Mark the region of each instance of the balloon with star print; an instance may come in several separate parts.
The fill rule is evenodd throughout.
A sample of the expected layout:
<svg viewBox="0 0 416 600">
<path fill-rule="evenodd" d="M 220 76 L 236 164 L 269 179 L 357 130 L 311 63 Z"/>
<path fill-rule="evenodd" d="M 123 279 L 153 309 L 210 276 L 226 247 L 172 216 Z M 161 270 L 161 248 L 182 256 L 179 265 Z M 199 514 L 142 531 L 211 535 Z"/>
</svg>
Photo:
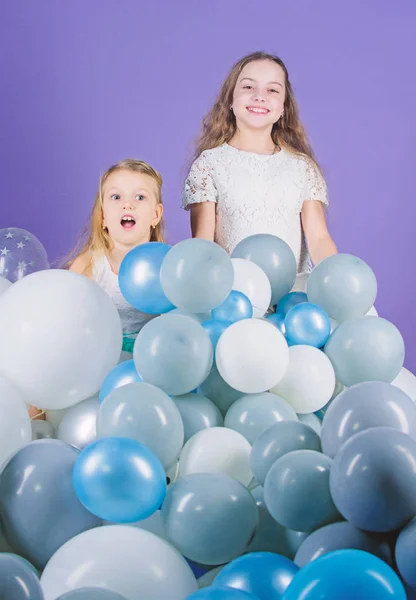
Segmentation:
<svg viewBox="0 0 416 600">
<path fill-rule="evenodd" d="M 20 228 L 10 227 L 11 228 L 0 229 L 0 275 L 12 282 L 19 280 L 31 273 L 49 268 L 49 264 L 47 254 L 45 248 L 36 236 L 25 230 Z"/>
</svg>

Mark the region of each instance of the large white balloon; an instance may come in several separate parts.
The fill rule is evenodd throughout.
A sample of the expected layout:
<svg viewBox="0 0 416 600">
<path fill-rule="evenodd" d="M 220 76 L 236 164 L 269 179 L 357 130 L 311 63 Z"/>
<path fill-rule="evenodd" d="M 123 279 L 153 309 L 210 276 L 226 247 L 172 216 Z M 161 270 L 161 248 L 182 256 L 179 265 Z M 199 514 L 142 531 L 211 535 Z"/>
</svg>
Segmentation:
<svg viewBox="0 0 416 600">
<path fill-rule="evenodd" d="M 196 579 L 184 558 L 168 543 L 150 532 L 131 526 L 113 525 L 92 529 L 76 536 L 64 544 L 50 559 L 41 576 L 41 584 L 46 600 L 53 600 L 74 589 L 85 587 L 99 587 L 119 593 L 129 600 L 183 600 L 197 589 Z"/>
<path fill-rule="evenodd" d="M 404 392 L 416 403 L 416 376 L 410 371 L 403 366 L 397 377 L 392 381 L 392 385 L 399 388 Z"/>
<path fill-rule="evenodd" d="M 12 284 L 10 281 L 2 276 L 0 276 L 0 295 L 6 291 Z"/>
<path fill-rule="evenodd" d="M 213 427 L 199 432 L 190 438 L 182 450 L 179 462 L 179 475 L 183 476 L 193 473 L 222 473 L 240 481 L 243 485 L 248 486 L 253 477 L 250 465 L 251 444 L 238 432 L 224 427 Z"/>
<path fill-rule="evenodd" d="M 228 327 L 221 336 L 216 348 L 216 362 L 220 375 L 231 387 L 244 393 L 258 393 L 267 391 L 279 382 L 286 372 L 289 362 L 289 351 L 287 343 L 281 332 L 271 323 L 262 319 L 246 319 L 235 323 Z"/>
<path fill-rule="evenodd" d="M 331 398 L 335 388 L 336 382 L 335 373 L 331 362 L 323 352 L 311 346 L 297 345 L 289 348 L 290 357 L 289 366 L 284 376 L 277 385 L 273 387 L 270 391 L 280 396 L 290 403 L 298 414 L 307 414 L 315 412 L 325 406 Z"/>
<path fill-rule="evenodd" d="M 234 275 L 233 290 L 239 291 L 247 296 L 253 305 L 253 317 L 262 317 L 269 308 L 271 300 L 271 285 L 269 279 L 263 270 L 256 264 L 248 260 L 239 258 L 233 258 L 232 262 L 234 270 Z"/>
<path fill-rule="evenodd" d="M 120 357 L 122 338 L 121 322 L 116 308 L 110 297 L 94 282 L 84 276 L 63 270 L 46 270 L 30 274 L 14 284 L 0 298 L 0 371 L 23 395 L 25 402 L 42 409 L 57 409 L 69 407 L 91 396 L 98 391 L 105 377 L 117 363 Z"/>
<path fill-rule="evenodd" d="M 0 468 L 4 465 L 11 456 L 19 449 L 32 441 L 32 431 L 30 418 L 28 412 L 27 407 L 19 393 L 16 390 L 8 381 L 0 377 Z"/>
</svg>

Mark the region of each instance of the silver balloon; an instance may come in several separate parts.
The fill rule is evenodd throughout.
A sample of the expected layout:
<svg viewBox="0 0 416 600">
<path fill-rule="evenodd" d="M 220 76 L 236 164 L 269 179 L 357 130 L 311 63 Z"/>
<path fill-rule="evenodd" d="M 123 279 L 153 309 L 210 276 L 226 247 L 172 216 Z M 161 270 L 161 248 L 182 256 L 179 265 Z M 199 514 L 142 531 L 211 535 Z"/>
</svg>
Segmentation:
<svg viewBox="0 0 416 600">
<path fill-rule="evenodd" d="M 32 434 L 32 441 L 43 439 L 51 439 L 55 438 L 55 431 L 52 425 L 48 421 L 44 420 L 31 420 Z"/>
<path fill-rule="evenodd" d="M 0 230 L 0 275 L 12 282 L 19 280 L 31 273 L 49 268 L 49 264 L 47 254 L 45 249 L 41 242 L 31 233 L 23 229 L 12 227 Z"/>
<path fill-rule="evenodd" d="M 57 438 L 81 450 L 96 439 L 96 426 L 97 416 L 100 404 L 97 394 L 70 408 L 64 416 L 58 427 L 57 434 Z"/>
</svg>

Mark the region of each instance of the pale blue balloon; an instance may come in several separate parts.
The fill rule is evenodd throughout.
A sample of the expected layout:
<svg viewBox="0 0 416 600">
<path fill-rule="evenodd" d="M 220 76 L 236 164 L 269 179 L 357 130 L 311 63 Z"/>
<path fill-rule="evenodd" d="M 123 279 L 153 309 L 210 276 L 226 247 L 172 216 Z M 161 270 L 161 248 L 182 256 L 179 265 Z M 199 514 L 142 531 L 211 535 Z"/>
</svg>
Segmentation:
<svg viewBox="0 0 416 600">
<path fill-rule="evenodd" d="M 364 261 L 357 257 L 347 254 L 336 254 L 325 259 L 314 268 L 307 281 L 307 293 L 309 301 L 322 307 L 328 315 L 340 323 L 348 319 L 365 315 L 373 305 L 377 295 L 377 281 L 373 271 Z"/>
<path fill-rule="evenodd" d="M 56 600 L 126 600 L 125 597 L 115 592 L 106 589 L 94 587 L 90 587 L 86 588 L 79 588 L 66 593 L 60 596 Z"/>
<path fill-rule="evenodd" d="M 145 381 L 154 385 L 171 395 L 182 395 L 190 392 L 198 387 L 209 375 L 213 362 L 213 350 L 210 338 L 206 331 L 200 325 L 190 318 L 180 315 L 171 315 L 167 314 L 156 318 L 145 325 L 139 334 L 135 343 L 133 355 L 136 368 Z"/>
<path fill-rule="evenodd" d="M 223 415 L 225 415 L 229 408 L 236 400 L 242 396 L 241 392 L 234 389 L 226 383 L 219 373 L 215 364 L 214 364 L 208 376 L 202 384 L 198 387 L 198 392 L 213 401 L 220 410 Z"/>
<path fill-rule="evenodd" d="M 180 309 L 194 313 L 199 313 L 209 311 L 218 306 L 226 299 L 232 288 L 234 277 L 234 270 L 230 257 L 219 245 L 204 239 L 195 238 L 185 240 L 177 244 L 169 251 L 164 260 L 161 269 L 161 284 L 166 295 L 173 304 Z"/>
<path fill-rule="evenodd" d="M 320 348 L 326 343 L 330 335 L 331 329 L 331 323 L 329 318 L 325 311 L 320 307 L 307 301 L 294 306 L 288 312 L 285 319 L 286 338 L 289 345 L 307 345 Z"/>
<path fill-rule="evenodd" d="M 176 396 L 172 398 L 178 408 L 181 415 L 184 427 L 184 443 L 196 433 L 206 428 L 223 426 L 223 418 L 217 406 L 209 399 L 197 393 L 191 393 L 181 396 Z"/>
<path fill-rule="evenodd" d="M 114 389 L 131 383 L 144 381 L 136 369 L 133 358 L 122 362 L 115 367 L 107 376 L 101 386 L 99 397 L 101 403 Z"/>
<path fill-rule="evenodd" d="M 212 344 L 214 353 L 218 342 L 222 334 L 233 322 L 211 319 L 202 323 L 202 326 L 207 333 L 210 337 Z"/>
<path fill-rule="evenodd" d="M 366 316 L 347 320 L 333 332 L 325 346 L 325 352 L 333 364 L 337 380 L 348 387 L 366 381 L 382 381 L 391 383 L 399 373 L 403 365 L 405 352 L 403 339 L 398 329 L 390 322 L 382 318 L 373 316 Z"/>
<path fill-rule="evenodd" d="M 208 320 L 211 319 L 211 313 L 210 311 L 201 313 L 194 313 L 176 308 L 172 310 L 167 314 L 174 315 L 178 315 L 187 316 L 195 321 L 200 324 L 202 324 Z"/>
<path fill-rule="evenodd" d="M 244 319 L 251 318 L 253 315 L 253 307 L 248 297 L 240 291 L 232 290 L 229 295 L 222 304 L 212 310 L 212 318 L 216 320 L 222 321 L 235 322 Z"/>
</svg>

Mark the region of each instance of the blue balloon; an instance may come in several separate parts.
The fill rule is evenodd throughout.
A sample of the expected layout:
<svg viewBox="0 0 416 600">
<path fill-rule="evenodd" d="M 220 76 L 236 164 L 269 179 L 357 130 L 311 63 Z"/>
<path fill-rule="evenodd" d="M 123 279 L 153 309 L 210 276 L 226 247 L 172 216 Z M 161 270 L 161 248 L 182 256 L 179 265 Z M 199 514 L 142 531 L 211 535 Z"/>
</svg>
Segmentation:
<svg viewBox="0 0 416 600">
<path fill-rule="evenodd" d="M 256 596 L 247 592 L 227 587 L 215 588 L 217 587 L 208 587 L 199 590 L 195 592 L 188 596 L 185 600 L 261 600 Z"/>
<path fill-rule="evenodd" d="M 171 248 L 168 244 L 157 242 L 149 242 L 138 246 L 131 250 L 125 257 L 120 266 L 118 279 L 121 293 L 130 305 L 140 311 L 150 314 L 159 314 L 167 312 L 173 309 L 174 305 L 170 302 L 164 293 L 161 285 L 160 276 L 160 271 L 163 260 Z"/>
<path fill-rule="evenodd" d="M 143 379 L 137 371 L 133 359 L 118 364 L 107 376 L 101 386 L 99 394 L 100 403 L 115 389 L 124 385 L 137 382 L 143 382 Z"/>
<path fill-rule="evenodd" d="M 285 591 L 297 573 L 299 569 L 294 562 L 283 556 L 268 552 L 254 552 L 242 556 L 234 560 L 224 567 L 214 580 L 213 587 L 228 587 L 238 589 L 258 596 L 259 600 L 281 600 Z"/>
<path fill-rule="evenodd" d="M 154 453 L 145 446 L 130 438 L 123 438 L 109 437 L 100 439 L 86 447 L 78 457 L 74 466 L 73 477 L 74 488 L 81 503 L 92 513 L 103 519 L 118 523 L 130 523 L 145 519 L 153 514 L 162 505 L 166 492 L 166 476 L 162 465 Z"/>
<path fill-rule="evenodd" d="M 416 587 L 416 518 L 414 518 L 407 526 L 402 529 L 397 539 L 395 550 L 396 563 L 402 577 L 407 584 L 412 587 Z M 416 597 L 416 590 L 414 590 L 414 594 Z"/>
<path fill-rule="evenodd" d="M 268 320 L 276 326 L 283 335 L 287 334 L 286 333 L 285 322 L 285 317 L 286 316 L 281 313 L 275 312 L 277 313 L 272 313 L 266 316 L 267 321 Z"/>
<path fill-rule="evenodd" d="M 351 600 L 392 600 L 406 600 L 406 595 L 403 585 L 393 569 L 378 557 L 360 550 L 347 549 L 331 552 L 311 562 L 302 568 L 293 580 L 283 597 L 283 600 Z"/>
<path fill-rule="evenodd" d="M 235 322 L 243 319 L 252 318 L 253 314 L 253 307 L 248 297 L 240 291 L 232 290 L 229 295 L 222 304 L 212 310 L 212 318 L 215 319 L 225 321 Z"/>
<path fill-rule="evenodd" d="M 303 302 L 292 307 L 288 312 L 285 318 L 286 339 L 290 345 L 308 345 L 320 348 L 326 343 L 330 335 L 331 329 L 331 322 L 326 312 L 320 307 L 314 304 L 307 302 Z"/>
<path fill-rule="evenodd" d="M 290 292 L 281 298 L 279 302 L 276 307 L 276 313 L 278 313 L 285 317 L 291 308 L 299 304 L 303 303 L 308 302 L 308 298 L 306 293 L 302 292 Z"/>
<path fill-rule="evenodd" d="M 218 341 L 222 334 L 232 323 L 231 321 L 212 319 L 202 322 L 202 326 L 207 332 L 210 337 L 212 344 L 214 352 L 216 348 Z"/>
</svg>

